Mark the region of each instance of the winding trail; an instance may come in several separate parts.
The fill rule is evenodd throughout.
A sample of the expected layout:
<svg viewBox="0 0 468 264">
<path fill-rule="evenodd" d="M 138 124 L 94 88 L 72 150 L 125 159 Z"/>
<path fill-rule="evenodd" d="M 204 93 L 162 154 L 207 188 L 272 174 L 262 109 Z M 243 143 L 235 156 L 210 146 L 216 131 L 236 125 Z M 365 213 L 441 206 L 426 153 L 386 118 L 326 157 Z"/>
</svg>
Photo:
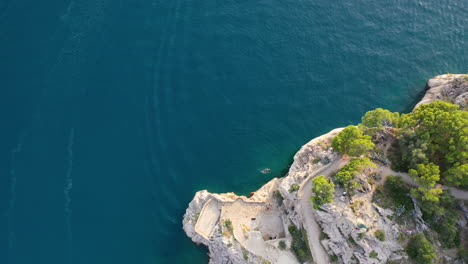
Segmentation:
<svg viewBox="0 0 468 264">
<path fill-rule="evenodd" d="M 310 198 L 312 195 L 312 179 L 320 175 L 328 176 L 342 165 L 348 161 L 348 159 L 338 158 L 326 166 L 320 169 L 308 177 L 301 186 L 298 193 L 299 199 L 299 206 L 298 211 L 300 213 L 309 241 L 314 262 L 318 264 L 326 264 L 330 263 L 329 256 L 323 247 L 320 241 L 319 235 L 321 231 L 320 228 L 313 215 L 313 209 L 310 203 Z M 406 173 L 396 172 L 386 166 L 378 167 L 378 172 L 384 175 L 384 178 L 389 175 L 394 175 L 401 176 L 404 182 L 412 186 L 420 186 Z M 442 186 L 441 189 L 449 189 L 453 197 L 460 200 L 468 200 L 468 191 L 463 190 L 452 187 Z"/>
<path fill-rule="evenodd" d="M 384 175 L 384 178 L 389 175 L 392 175 L 401 176 L 402 180 L 409 185 L 417 187 L 421 186 L 415 182 L 407 173 L 397 172 L 394 171 L 390 168 L 386 166 L 381 166 L 383 167 L 379 167 L 378 172 L 383 175 Z M 448 190 L 450 190 L 452 196 L 457 199 L 462 200 L 468 200 L 468 191 L 467 191 L 453 187 L 445 186 L 441 185 L 441 189 Z"/>
<path fill-rule="evenodd" d="M 312 194 L 312 179 L 320 175 L 328 175 L 338 168 L 345 160 L 338 158 L 326 166 L 320 169 L 313 174 L 308 177 L 301 186 L 298 193 L 299 199 L 299 206 L 298 210 L 301 214 L 302 221 L 308 237 L 314 262 L 318 264 L 326 264 L 330 263 L 329 256 L 321 244 L 319 235 L 321 230 L 313 215 L 313 209 L 309 201 Z"/>
</svg>

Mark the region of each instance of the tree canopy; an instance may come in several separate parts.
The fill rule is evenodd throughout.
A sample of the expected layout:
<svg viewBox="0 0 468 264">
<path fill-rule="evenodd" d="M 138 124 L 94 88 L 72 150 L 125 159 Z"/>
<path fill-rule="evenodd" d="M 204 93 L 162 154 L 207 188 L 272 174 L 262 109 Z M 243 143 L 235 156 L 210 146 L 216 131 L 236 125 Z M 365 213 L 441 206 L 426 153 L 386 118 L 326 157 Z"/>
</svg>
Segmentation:
<svg viewBox="0 0 468 264">
<path fill-rule="evenodd" d="M 455 164 L 454 165 L 454 166 L 447 170 L 446 175 L 447 182 L 452 185 L 457 186 L 468 187 L 468 163 L 460 164 L 459 162 Z"/>
<path fill-rule="evenodd" d="M 374 168 L 377 166 L 372 162 L 371 162 L 369 158 L 354 158 L 336 173 L 335 178 L 336 182 L 342 185 L 347 191 L 351 191 L 359 187 L 359 183 L 354 180 L 355 175 L 364 171 L 369 168 Z"/>
<path fill-rule="evenodd" d="M 368 111 L 362 118 L 362 125 L 366 127 L 372 128 L 373 127 L 377 128 L 388 127 L 393 127 L 397 126 L 399 118 L 400 117 L 398 112 L 393 113 L 388 110 L 380 108 L 371 111 Z"/>
<path fill-rule="evenodd" d="M 468 112 L 464 111 L 458 110 L 459 106 L 449 103 L 441 101 L 435 101 L 428 104 L 423 104 L 410 113 L 402 115 L 400 122 L 401 134 L 408 134 L 415 133 L 413 139 L 406 142 L 400 142 L 400 146 L 404 149 L 407 149 L 406 154 L 410 153 L 411 159 L 418 158 L 422 163 L 426 163 L 425 159 L 440 166 L 443 175 L 447 182 L 456 185 L 460 185 L 464 183 L 461 174 L 467 167 L 459 167 L 468 162 Z M 409 169 L 414 168 L 414 163 L 409 162 Z M 416 142 L 418 139 L 420 142 L 412 145 L 409 141 Z M 400 137 L 399 140 L 404 139 L 404 137 Z"/>
<path fill-rule="evenodd" d="M 418 164 L 416 168 L 409 171 L 409 175 L 421 186 L 417 188 L 411 190 L 411 194 L 421 200 L 423 209 L 430 212 L 440 211 L 438 207 L 439 197 L 442 193 L 442 189 L 438 188 L 433 188 L 437 182 L 440 178 L 440 171 L 438 166 L 433 163 L 428 163 L 427 165 L 423 164 Z"/>
<path fill-rule="evenodd" d="M 333 198 L 335 187 L 334 183 L 329 180 L 325 178 L 326 177 L 322 175 L 317 177 L 312 180 L 313 184 L 312 191 L 314 195 L 311 197 L 311 201 L 315 209 L 319 208 L 322 204 L 333 202 Z"/>
<path fill-rule="evenodd" d="M 400 134 L 397 138 L 396 143 L 398 147 L 398 153 L 393 153 L 393 157 L 392 164 L 393 169 L 400 171 L 406 171 L 411 168 L 416 168 L 417 164 L 429 162 L 428 155 L 428 145 L 427 141 L 420 138 L 418 136 L 414 131 L 410 130 L 406 130 L 405 132 Z"/>
<path fill-rule="evenodd" d="M 433 163 L 428 163 L 427 165 L 425 164 L 418 164 L 415 169 L 410 169 L 409 171 L 409 175 L 419 184 L 427 188 L 431 188 L 432 187 L 439 181 L 440 177 L 439 172 L 440 174 L 439 166 Z"/>
<path fill-rule="evenodd" d="M 419 264 L 430 264 L 435 263 L 437 256 L 432 246 L 423 234 L 414 234 L 412 238 L 408 244 L 406 250 L 409 256 L 413 259 Z"/>
<path fill-rule="evenodd" d="M 375 144 L 371 141 L 371 137 L 363 134 L 362 130 L 361 130 L 355 126 L 350 125 L 344 129 L 337 135 L 332 139 L 332 145 L 333 149 L 334 149 L 342 154 L 353 156 L 359 156 L 365 154 L 369 150 L 373 148 Z"/>
<path fill-rule="evenodd" d="M 423 104 L 410 113 L 402 115 L 398 123 L 397 139 L 393 146 L 396 151 L 391 152 L 392 167 L 396 170 L 403 171 L 407 171 L 411 169 L 416 169 L 417 164 L 423 164 L 434 163 L 440 167 L 441 183 L 456 186 L 468 187 L 468 179 L 467 175 L 468 165 L 468 111 L 459 110 L 459 106 L 447 102 L 439 101 L 434 101 L 428 104 Z"/>
<path fill-rule="evenodd" d="M 368 112 L 362 119 L 362 123 L 359 127 L 367 133 L 372 132 L 387 126 L 397 125 L 391 132 L 396 132 L 396 140 L 388 151 L 392 166 L 395 170 L 406 171 L 420 186 L 416 188 L 412 188 L 410 192 L 412 196 L 416 198 L 423 212 L 423 218 L 435 231 L 439 233 L 438 238 L 444 247 L 454 247 L 460 244 L 459 228 L 457 224 L 458 212 L 455 201 L 449 192 L 436 187 L 437 182 L 454 186 L 468 187 L 468 112 L 464 110 L 459 110 L 459 106 L 444 101 L 434 101 L 428 104 L 424 104 L 415 109 L 410 113 L 399 116 L 383 109 L 378 109 Z M 410 242 L 407 249 L 410 256 L 415 259 L 417 263 L 433 263 L 436 257 L 431 245 L 422 234 L 418 234 Z M 354 173 L 351 167 L 345 167 L 336 174 L 336 181 L 347 188 L 357 185 L 354 179 Z M 359 131 L 354 133 L 347 138 L 359 138 Z M 392 193 L 399 193 L 392 189 Z"/>
</svg>

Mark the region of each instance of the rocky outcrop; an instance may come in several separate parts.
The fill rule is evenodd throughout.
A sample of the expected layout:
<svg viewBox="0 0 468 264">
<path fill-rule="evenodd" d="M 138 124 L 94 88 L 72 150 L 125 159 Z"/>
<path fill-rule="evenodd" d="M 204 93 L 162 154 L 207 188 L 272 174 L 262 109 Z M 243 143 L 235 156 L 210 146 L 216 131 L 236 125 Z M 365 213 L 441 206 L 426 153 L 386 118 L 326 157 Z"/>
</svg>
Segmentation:
<svg viewBox="0 0 468 264">
<path fill-rule="evenodd" d="M 443 75 L 439 75 L 431 79 L 427 83 L 427 90 L 425 95 L 420 102 L 416 104 L 415 108 L 422 104 L 426 104 L 436 100 L 442 100 L 450 102 L 459 105 L 461 109 L 465 109 L 468 103 L 468 74 L 445 74 Z"/>
<path fill-rule="evenodd" d="M 330 263 L 333 257 L 340 263 L 385 263 L 389 261 L 407 259 L 406 254 L 398 241 L 399 236 L 405 229 L 394 221 L 395 212 L 378 206 L 371 201 L 374 188 L 367 180 L 370 172 L 358 176 L 363 186 L 360 193 L 350 198 L 342 195 L 344 191 L 337 188 L 334 202 L 324 205 L 318 210 L 313 210 L 309 202 L 311 194 L 311 179 L 322 174 L 328 176 L 347 162 L 331 148 L 331 139 L 343 129 L 338 128 L 305 144 L 294 156 L 294 161 L 285 177 L 271 180 L 250 197 L 238 196 L 234 193 L 212 194 L 205 190 L 197 192 L 186 211 L 183 221 L 184 231 L 194 242 L 208 246 L 211 264 L 231 263 L 235 264 L 252 263 L 274 263 L 287 264 L 299 263 L 290 249 L 293 238 L 287 228 L 292 225 L 305 229 L 314 262 L 320 264 Z M 416 106 L 436 100 L 445 100 L 458 104 L 462 108 L 466 108 L 468 96 L 468 75 L 454 74 L 445 74 L 430 79 L 427 84 L 428 89 L 426 95 Z M 416 204 L 415 215 L 415 229 L 422 230 L 427 228 Z M 385 235 L 385 241 L 376 238 L 377 230 Z M 391 171 L 388 167 L 383 166 L 375 171 Z"/>
<path fill-rule="evenodd" d="M 339 256 L 342 263 L 384 263 L 388 260 L 394 260 L 407 257 L 399 252 L 404 249 L 397 241 L 397 237 L 401 232 L 401 228 L 389 219 L 394 213 L 392 210 L 384 209 L 379 207 L 371 202 L 372 198 L 372 194 L 370 192 L 353 199 L 353 205 L 358 205 L 351 207 L 347 199 L 340 199 L 332 203 L 322 206 L 321 210 L 315 211 L 315 218 L 320 224 L 326 237 L 321 242 L 324 247 L 330 255 Z M 385 241 L 378 240 L 375 235 L 377 231 L 385 233 Z M 375 257 L 370 254 L 376 254 Z"/>
</svg>

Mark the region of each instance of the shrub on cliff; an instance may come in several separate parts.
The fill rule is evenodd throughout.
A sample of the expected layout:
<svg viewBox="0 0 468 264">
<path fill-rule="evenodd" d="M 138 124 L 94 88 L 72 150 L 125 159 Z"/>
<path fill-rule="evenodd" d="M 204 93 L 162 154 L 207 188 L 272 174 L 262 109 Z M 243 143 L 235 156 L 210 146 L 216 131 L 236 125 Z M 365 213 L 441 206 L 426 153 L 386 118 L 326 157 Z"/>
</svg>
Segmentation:
<svg viewBox="0 0 468 264">
<path fill-rule="evenodd" d="M 401 213 L 414 209 L 413 203 L 410 197 L 409 198 L 410 189 L 402 180 L 401 176 L 388 175 L 383 185 L 378 186 L 373 196 L 373 201 L 379 204 L 379 206 L 386 208 L 401 208 Z"/>
<path fill-rule="evenodd" d="M 229 232 L 233 232 L 233 228 L 232 221 L 230 219 L 226 219 L 224 222 L 224 226 Z"/>
<path fill-rule="evenodd" d="M 402 153 L 401 157 L 408 169 L 415 169 L 414 164 L 432 162 L 439 166 L 443 182 L 458 186 L 463 186 L 468 187 L 468 181 L 465 176 L 468 169 L 466 165 L 468 161 L 468 111 L 457 110 L 460 106 L 441 101 L 435 101 L 428 104 L 423 104 L 410 113 L 402 115 L 399 126 L 401 135 L 398 139 L 400 148 Z M 412 160 L 420 158 L 419 162 L 411 162 Z M 403 135 L 413 135 L 409 137 Z"/>
<path fill-rule="evenodd" d="M 279 248 L 284 250 L 285 248 L 286 250 L 286 244 L 284 240 L 280 240 L 282 241 L 279 241 Z"/>
<path fill-rule="evenodd" d="M 445 190 L 439 197 L 439 202 L 432 205 L 436 207 L 435 209 L 429 208 L 429 211 L 426 211 L 426 207 L 421 207 L 423 210 L 423 217 L 438 234 L 439 241 L 441 242 L 443 246 L 447 248 L 452 248 L 460 245 L 460 228 L 457 223 L 459 216 L 459 211 L 458 206 L 455 199 L 449 194 L 449 191 Z"/>
<path fill-rule="evenodd" d="M 400 113 L 396 112 L 393 113 L 388 110 L 380 108 L 371 111 L 369 111 L 361 118 L 362 122 L 362 125 L 369 128 L 374 128 L 393 127 L 397 126 L 399 118 L 399 114 Z"/>
<path fill-rule="evenodd" d="M 341 132 L 332 139 L 332 148 L 340 153 L 340 154 L 352 156 L 360 156 L 365 154 L 369 150 L 373 148 L 375 144 L 371 141 L 371 137 L 363 134 L 361 130 L 355 126 L 350 125 L 341 131 Z"/>
<path fill-rule="evenodd" d="M 314 208 L 317 209 L 323 204 L 333 202 L 333 198 L 335 189 L 335 185 L 332 182 L 325 178 L 326 177 L 322 175 L 313 179 L 313 184 L 312 191 L 314 195 L 311 197 L 311 201 L 313 205 Z"/>
<path fill-rule="evenodd" d="M 311 255 L 306 232 L 304 228 L 299 229 L 294 225 L 290 225 L 288 228 L 289 233 L 291 234 L 292 238 L 291 248 L 294 253 L 300 262 L 303 263 L 307 262 L 312 263 L 313 259 Z"/>
<path fill-rule="evenodd" d="M 297 184 L 292 184 L 289 189 L 289 193 L 291 193 L 299 190 L 300 186 Z"/>
<path fill-rule="evenodd" d="M 429 162 L 429 149 L 427 140 L 420 137 L 412 130 L 401 130 L 397 139 L 392 145 L 389 151 L 389 158 L 392 164 L 392 168 L 397 171 L 402 171 L 406 172 L 411 168 L 415 168 L 417 164 Z"/>
<path fill-rule="evenodd" d="M 435 213 L 441 216 L 443 210 L 439 205 L 439 200 L 442 193 L 442 189 L 438 188 L 434 188 L 435 185 L 440 178 L 439 173 L 440 171 L 438 166 L 433 163 L 428 163 L 427 165 L 423 164 L 418 164 L 416 169 L 410 169 L 409 174 L 415 181 L 417 183 L 421 185 L 420 187 L 411 189 L 411 194 L 417 198 L 421 205 L 422 209 L 426 212 Z"/>
<path fill-rule="evenodd" d="M 412 238 L 409 242 L 406 248 L 409 257 L 415 260 L 416 263 L 421 264 L 430 264 L 435 263 L 437 256 L 432 246 L 429 241 L 425 238 L 423 234 L 414 234 Z"/>
<path fill-rule="evenodd" d="M 369 168 L 374 168 L 377 166 L 367 158 L 354 158 L 346 165 L 337 172 L 335 176 L 335 180 L 340 184 L 348 191 L 352 191 L 360 186 L 358 182 L 354 179 L 355 175 L 364 171 Z"/>
<path fill-rule="evenodd" d="M 381 241 L 385 241 L 385 232 L 382 230 L 377 230 L 374 234 L 376 238 L 380 240 Z"/>
</svg>

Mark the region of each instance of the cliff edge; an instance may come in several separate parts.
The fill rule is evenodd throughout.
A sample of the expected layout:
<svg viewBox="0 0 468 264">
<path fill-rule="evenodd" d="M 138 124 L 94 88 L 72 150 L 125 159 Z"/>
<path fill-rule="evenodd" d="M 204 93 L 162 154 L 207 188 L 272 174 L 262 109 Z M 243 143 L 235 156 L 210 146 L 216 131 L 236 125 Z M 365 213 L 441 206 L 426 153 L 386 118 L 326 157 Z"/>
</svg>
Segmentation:
<svg viewBox="0 0 468 264">
<path fill-rule="evenodd" d="M 350 198 L 346 196 L 343 189 L 335 188 L 334 202 L 323 205 L 316 211 L 309 202 L 312 195 L 312 178 L 321 175 L 330 176 L 350 160 L 341 156 L 331 148 L 331 140 L 344 128 L 337 128 L 305 144 L 297 153 L 287 175 L 282 178 L 274 178 L 254 193 L 251 197 L 239 196 L 233 193 L 214 194 L 205 190 L 197 192 L 186 211 L 183 220 L 183 229 L 194 242 L 208 247 L 211 264 L 231 263 L 235 264 L 254 263 L 266 264 L 271 263 L 291 264 L 296 263 L 386 263 L 390 261 L 406 262 L 408 258 L 401 244 L 401 234 L 410 228 L 423 232 L 426 228 L 416 202 L 413 215 L 415 219 L 404 225 L 392 220 L 399 214 L 393 210 L 381 208 L 373 200 L 373 194 L 378 184 L 383 182 L 388 174 L 400 175 L 409 184 L 414 184 L 408 176 L 391 170 L 385 157 L 378 167 L 360 175 L 362 186 L 357 194 Z M 456 74 L 444 74 L 430 79 L 427 84 L 428 89 L 424 97 L 416 106 L 438 100 L 444 100 L 459 105 L 462 110 L 466 107 L 468 100 L 468 75 Z M 384 150 L 388 149 L 393 136 L 383 133 L 380 137 L 377 145 Z M 457 199 L 468 200 L 468 193 L 458 190 Z M 385 240 L 379 239 L 378 232 L 383 232 Z"/>
</svg>

